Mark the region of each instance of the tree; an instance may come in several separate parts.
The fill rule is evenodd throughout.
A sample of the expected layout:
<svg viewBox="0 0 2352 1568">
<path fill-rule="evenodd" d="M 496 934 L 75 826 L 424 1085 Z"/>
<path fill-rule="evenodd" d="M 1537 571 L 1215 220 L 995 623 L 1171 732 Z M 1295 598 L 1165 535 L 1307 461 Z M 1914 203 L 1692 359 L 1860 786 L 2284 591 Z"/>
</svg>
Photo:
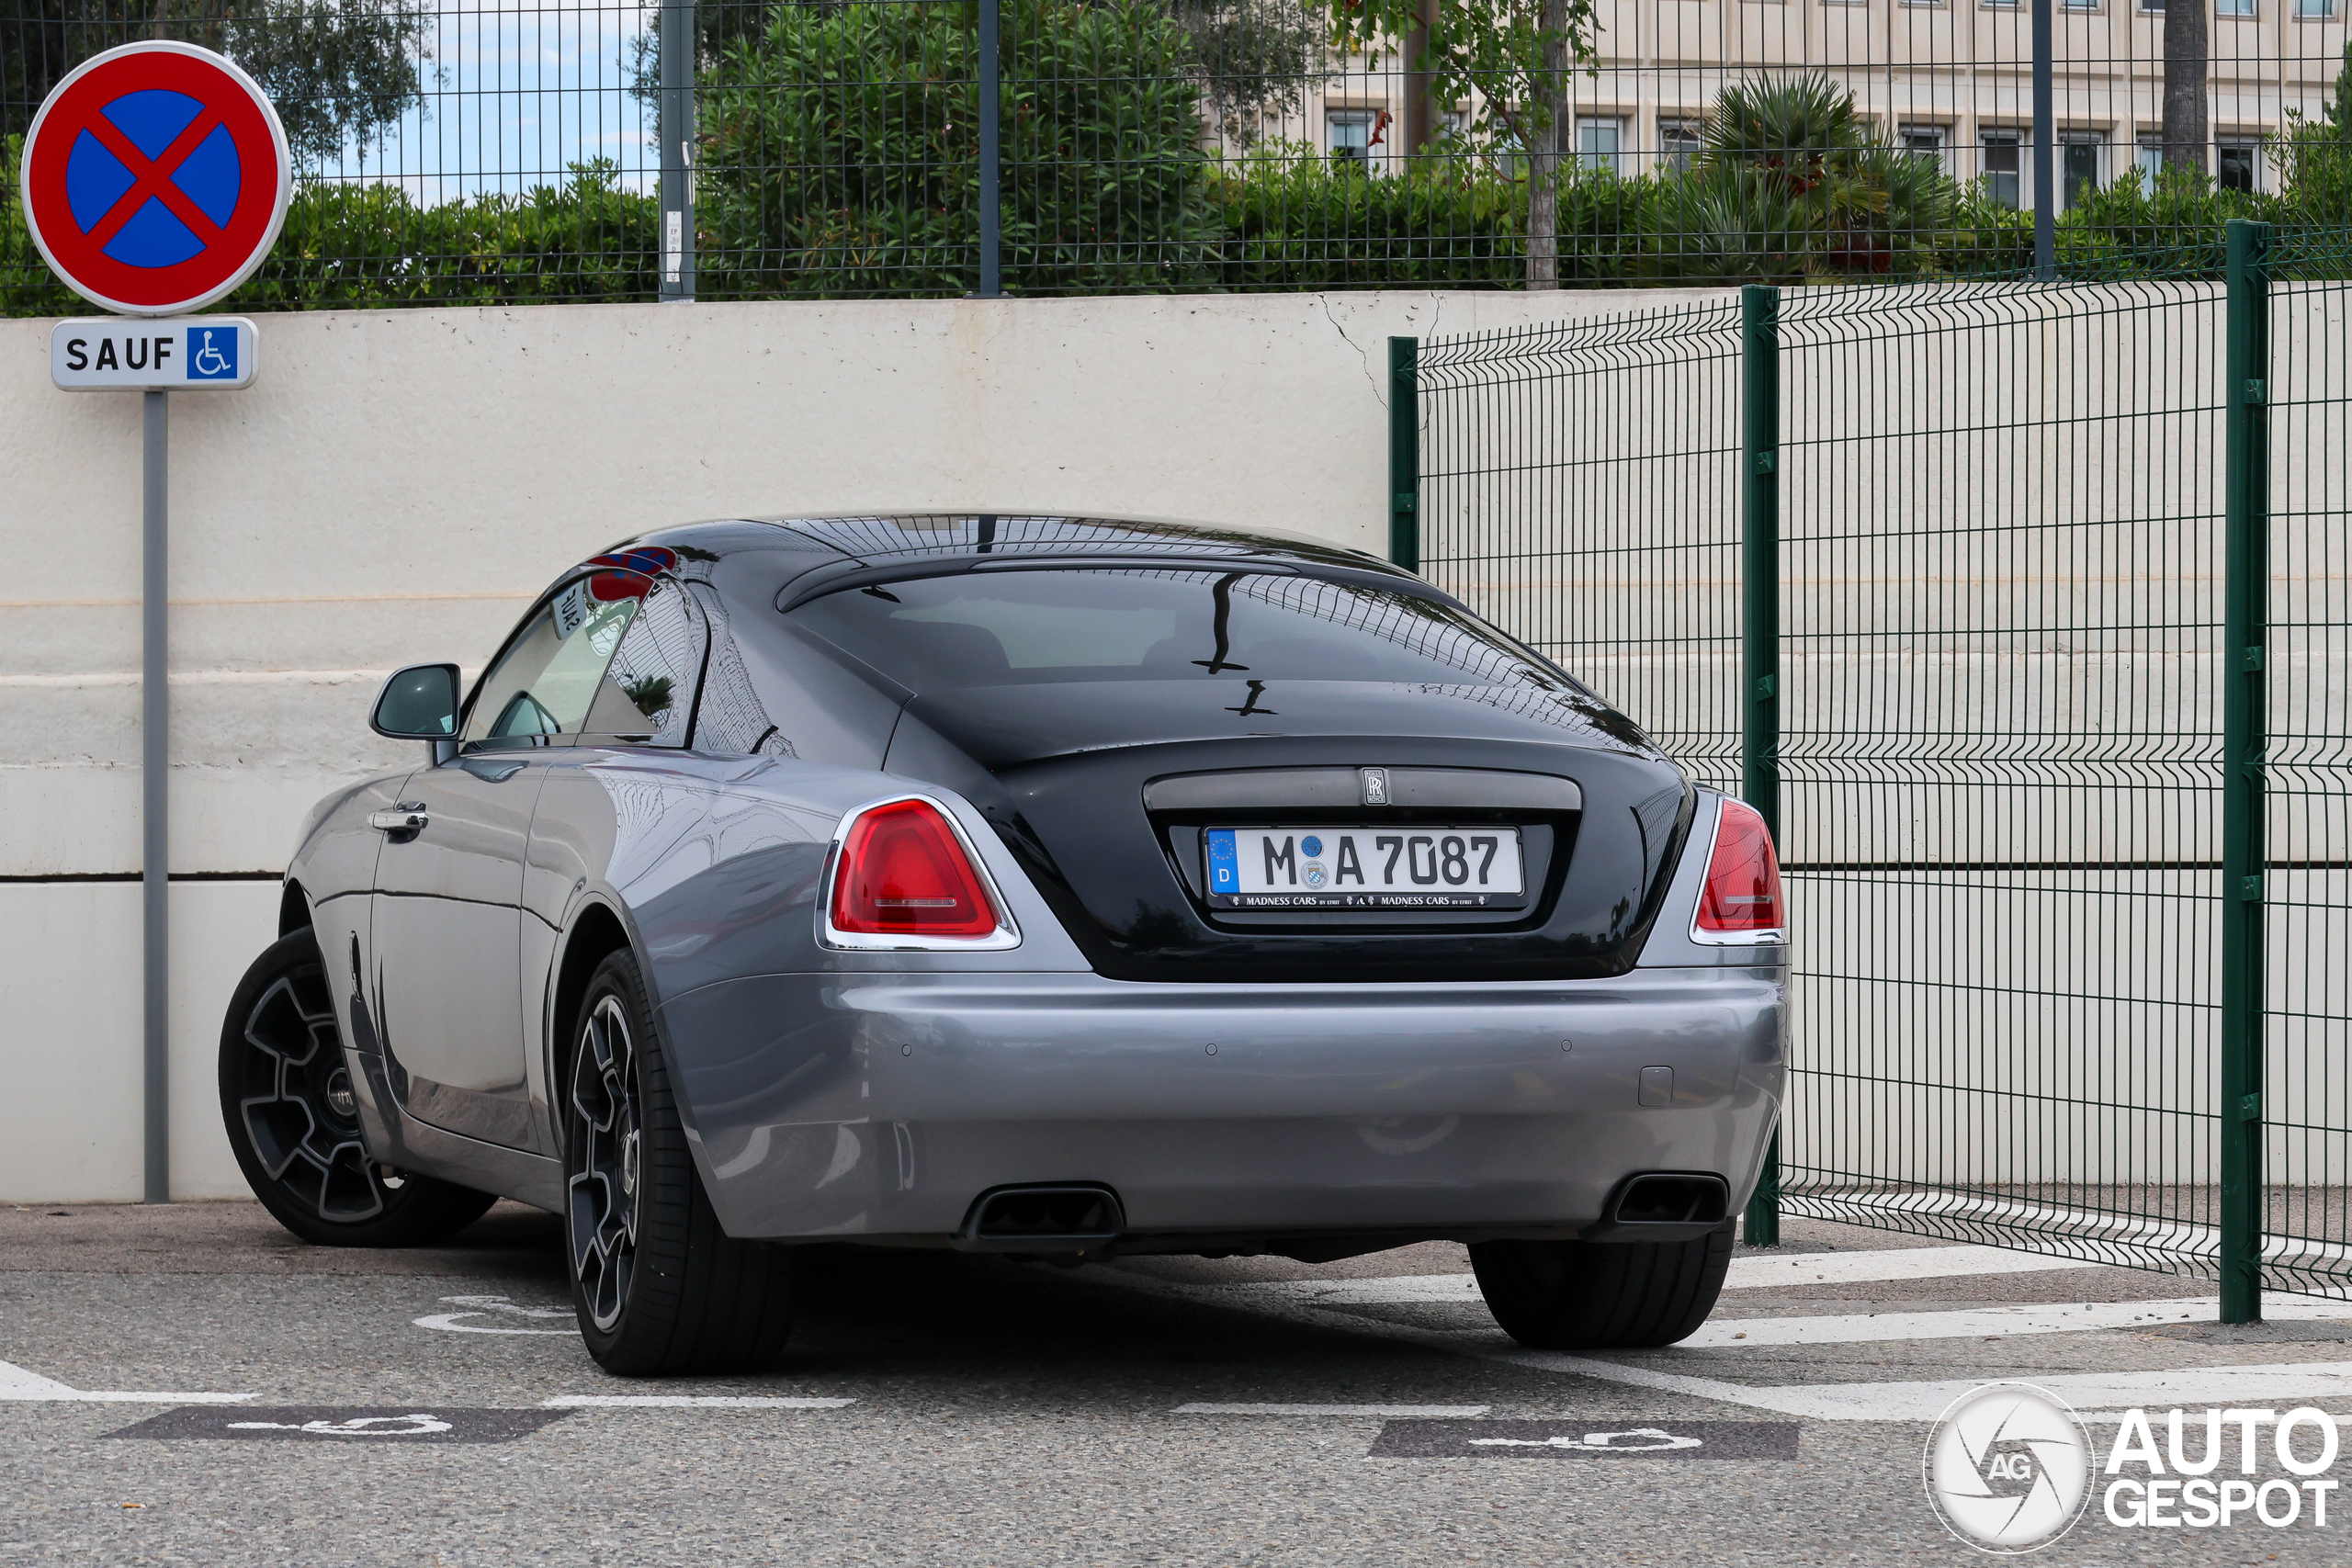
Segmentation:
<svg viewBox="0 0 2352 1568">
<path fill-rule="evenodd" d="M 1321 32 L 1297 0 L 1173 0 L 1173 13 L 1190 51 L 1190 70 L 1201 85 L 1204 109 L 1223 141 L 1246 150 L 1261 139 L 1266 120 L 1280 120 L 1302 108 L 1306 87 L 1331 74 L 1319 65 Z"/>
<path fill-rule="evenodd" d="M 122 43 L 158 37 L 196 43 L 226 54 L 254 76 L 275 102 L 297 160 L 314 169 L 337 161 L 349 145 L 364 150 L 420 100 L 432 53 L 426 0 L 167 0 L 132 6 L 125 0 L 19 0 L 13 13 L 0 17 L 0 99 L 8 130 L 21 130 L 55 84 L 84 60 Z"/>
<path fill-rule="evenodd" d="M 1595 64 L 1596 0 L 1326 0 L 1334 45 L 1366 53 L 1395 48 L 1396 40 L 1424 39 L 1404 63 L 1416 78 L 1426 77 L 1428 96 L 1434 104 L 1470 101 L 1476 106 L 1468 131 L 1473 141 L 1523 159 L 1529 196 L 1526 282 L 1531 289 L 1558 287 L 1557 186 L 1570 132 L 1566 94 L 1568 73 L 1576 64 Z"/>
<path fill-rule="evenodd" d="M 2209 49 L 2208 0 L 2171 0 L 2165 6 L 2164 38 L 2165 71 L 2162 121 L 2163 167 L 2206 174 L 2209 164 L 2207 103 Z"/>
</svg>

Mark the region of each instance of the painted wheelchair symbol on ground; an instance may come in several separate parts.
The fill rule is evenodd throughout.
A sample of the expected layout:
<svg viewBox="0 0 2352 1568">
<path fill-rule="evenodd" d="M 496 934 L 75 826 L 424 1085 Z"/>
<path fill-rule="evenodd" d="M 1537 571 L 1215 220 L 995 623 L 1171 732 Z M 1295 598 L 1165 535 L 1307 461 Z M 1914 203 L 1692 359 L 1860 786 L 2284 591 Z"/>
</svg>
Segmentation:
<svg viewBox="0 0 2352 1568">
<path fill-rule="evenodd" d="M 194 1407 L 172 1410 L 108 1434 L 117 1438 L 182 1440 L 278 1440 L 350 1445 L 356 1442 L 424 1443 L 505 1443 L 524 1438 L 571 1414 L 568 1409 L 368 1408 L 296 1406 L 241 1409 Z"/>
<path fill-rule="evenodd" d="M 518 1305 L 503 1295 L 463 1295 L 440 1298 L 441 1304 L 456 1306 L 463 1310 L 413 1318 L 414 1327 L 453 1333 L 500 1335 L 559 1335 L 578 1338 L 577 1315 L 571 1308 L 545 1308 Z M 561 1320 L 565 1327 L 514 1326 L 510 1320 L 517 1318 L 528 1320 Z M 467 1322 L 459 1320 L 487 1318 L 488 1322 Z"/>
<path fill-rule="evenodd" d="M 155 40 L 107 51 L 69 73 L 47 99 L 28 133 L 23 156 L 23 206 L 36 243 L 59 276 L 78 292 L 107 309 L 144 316 L 195 310 L 220 298 L 247 277 L 277 237 L 290 193 L 291 165 L 283 128 L 262 89 L 232 62 L 195 46 Z"/>
</svg>

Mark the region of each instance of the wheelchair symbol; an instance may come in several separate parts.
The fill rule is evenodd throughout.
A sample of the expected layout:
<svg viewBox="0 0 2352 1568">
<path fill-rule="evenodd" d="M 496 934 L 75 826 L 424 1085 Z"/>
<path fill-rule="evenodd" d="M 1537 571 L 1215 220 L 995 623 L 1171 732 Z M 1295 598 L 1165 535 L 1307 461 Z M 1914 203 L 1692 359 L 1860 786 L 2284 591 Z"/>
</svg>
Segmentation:
<svg viewBox="0 0 2352 1568">
<path fill-rule="evenodd" d="M 237 373 L 235 329 L 209 329 L 190 328 L 188 332 L 188 359 L 190 378 L 213 379 L 234 378 Z M 230 339 L 224 349 L 215 339 L 224 335 Z"/>
</svg>

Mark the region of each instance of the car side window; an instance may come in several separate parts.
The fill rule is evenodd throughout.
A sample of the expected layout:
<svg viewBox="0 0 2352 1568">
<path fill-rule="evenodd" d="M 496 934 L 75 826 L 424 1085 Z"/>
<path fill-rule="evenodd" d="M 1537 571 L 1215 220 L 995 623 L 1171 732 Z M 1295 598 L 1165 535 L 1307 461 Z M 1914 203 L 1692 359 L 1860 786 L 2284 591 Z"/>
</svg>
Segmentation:
<svg viewBox="0 0 2352 1568">
<path fill-rule="evenodd" d="M 620 639 L 589 707 L 582 728 L 583 736 L 630 743 L 681 748 L 687 743 L 703 659 L 704 638 L 700 622 L 684 588 L 673 579 L 660 578 L 647 585 L 638 609 Z"/>
<path fill-rule="evenodd" d="M 696 584 L 697 597 L 709 628 L 711 647 L 694 732 L 694 743 L 698 750 L 718 755 L 797 757 L 794 739 L 771 714 L 747 672 L 741 650 L 731 632 L 724 597 L 708 584 Z"/>
<path fill-rule="evenodd" d="M 464 745 L 498 748 L 550 744 L 557 737 L 578 734 L 645 592 L 647 580 L 631 573 L 608 572 L 571 581 L 534 612 L 481 682 L 460 739 Z"/>
</svg>

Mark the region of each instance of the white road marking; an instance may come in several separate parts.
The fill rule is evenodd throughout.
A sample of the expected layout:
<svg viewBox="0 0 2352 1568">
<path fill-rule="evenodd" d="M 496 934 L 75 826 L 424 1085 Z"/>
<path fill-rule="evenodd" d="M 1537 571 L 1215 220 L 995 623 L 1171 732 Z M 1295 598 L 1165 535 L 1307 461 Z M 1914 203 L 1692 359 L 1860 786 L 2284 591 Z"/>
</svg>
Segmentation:
<svg viewBox="0 0 2352 1568">
<path fill-rule="evenodd" d="M 1078 1275 L 1156 1295 L 1236 1307 L 1284 1320 L 1384 1337 L 1532 1370 L 1582 1377 L 1818 1420 L 1932 1421 L 1955 1399 L 1987 1379 L 1786 1386 L 1749 1384 L 1516 1346 L 1497 1330 L 1428 1330 L 1328 1311 L 1329 1297 L 1313 1297 L 1295 1288 L 1272 1292 L 1178 1283 L 1095 1264 Z M 2035 1377 L 2035 1382 L 2081 1410 L 2156 1404 L 2352 1402 L 2352 1361 Z M 2270 1318 L 2316 1319 L 2349 1316 L 2346 1303 L 2326 1299 L 2277 1296 L 2264 1303 Z M 2171 1322 L 2209 1319 L 2218 1312 L 2216 1300 L 2189 1303 L 2093 1303 L 2094 1310 L 2147 1314 L 2153 1308 L 2180 1310 Z M 1393 1280 L 1281 1281 L 1286 1287 L 1329 1283 L 1351 1287 L 1348 1301 L 1359 1303 Z M 1919 1319 L 1997 1317 L 2016 1321 L 2041 1309 L 1887 1315 Z M 1757 1333 L 1762 1325 L 1820 1324 L 1838 1320 L 1771 1318 L 1732 1321 L 1726 1332 Z M 1404 1277 L 1419 1282 L 1461 1278 L 1456 1276 Z M 1406 1300 L 1435 1300 L 1426 1287 Z"/>
<path fill-rule="evenodd" d="M 855 1404 L 857 1399 L 843 1397 L 772 1396 L 616 1395 L 563 1394 L 544 1399 L 541 1407 L 713 1408 L 835 1409 Z"/>
<path fill-rule="evenodd" d="M 1317 1416 L 1350 1416 L 1465 1418 L 1484 1416 L 1491 1407 L 1486 1404 L 1460 1405 L 1419 1404 L 1273 1403 L 1237 1404 L 1196 1402 L 1176 1406 L 1174 1414 Z"/>
<path fill-rule="evenodd" d="M 1758 1289 L 1795 1285 L 1878 1281 L 1950 1276 L 1968 1276 L 2075 1269 L 2105 1269 L 2115 1266 L 2075 1258 L 1978 1246 L 1951 1246 L 1781 1256 L 1769 1252 L 1734 1257 L 1726 1278 L 1725 1289 Z"/>
<path fill-rule="evenodd" d="M 2062 1333 L 2218 1320 L 2220 1299 L 2201 1297 L 2058 1305 L 1997 1306 L 1937 1312 L 1713 1319 L 1678 1345 L 1682 1348 L 1714 1348 L 1984 1337 Z M 2266 1314 L 2275 1319 L 2306 1321 L 2352 1319 L 2352 1302 L 2276 1298 L 2265 1303 Z"/>
<path fill-rule="evenodd" d="M 1991 1380 L 1989 1375 L 1961 1380 L 1798 1386 L 1754 1386 L 1686 1376 L 1555 1352 L 1520 1350 L 1487 1352 L 1485 1359 L 1824 1420 L 1933 1421 L 1956 1398 Z M 2215 1367 L 2127 1373 L 2036 1375 L 2030 1381 L 2077 1408 L 2222 1404 L 2246 1406 L 2273 1403 L 2299 1404 L 2352 1399 L 2352 1362 Z"/>
<path fill-rule="evenodd" d="M 13 1364 L 0 1361 L 0 1401 L 167 1404 L 234 1404 L 254 1397 L 248 1393 L 161 1392 L 80 1391 Z"/>
<path fill-rule="evenodd" d="M 1984 1247 L 1955 1246 L 1806 1255 L 1739 1257 L 1732 1260 L 1724 1289 L 1736 1290 L 2042 1271 L 2108 1269 L 2114 1266 Z M 1385 1277 L 1249 1281 L 1223 1284 L 1181 1284 L 1175 1289 L 1198 1300 L 1246 1304 L 1253 1298 L 1278 1298 L 1317 1306 L 1483 1303 L 1473 1274 L 1458 1273 Z"/>
<path fill-rule="evenodd" d="M 414 1326 L 444 1332 L 499 1335 L 556 1335 L 578 1337 L 576 1314 L 570 1309 L 534 1308 L 518 1305 L 503 1295 L 465 1295 L 439 1298 L 443 1303 L 459 1306 L 467 1310 L 429 1315 L 412 1320 Z M 521 1318 L 564 1321 L 571 1325 L 561 1328 L 499 1327 L 462 1323 L 458 1319 L 488 1315 L 500 1313 Z"/>
</svg>

